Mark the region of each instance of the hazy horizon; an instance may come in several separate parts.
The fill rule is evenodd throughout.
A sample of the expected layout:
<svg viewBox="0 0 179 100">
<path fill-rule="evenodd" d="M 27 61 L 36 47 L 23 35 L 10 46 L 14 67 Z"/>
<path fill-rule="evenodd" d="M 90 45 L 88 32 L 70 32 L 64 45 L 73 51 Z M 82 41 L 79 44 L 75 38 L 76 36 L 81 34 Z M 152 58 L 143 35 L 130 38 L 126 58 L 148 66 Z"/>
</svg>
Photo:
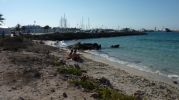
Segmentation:
<svg viewBox="0 0 179 100">
<path fill-rule="evenodd" d="M 59 20 L 65 13 L 68 20 L 68 27 L 79 27 L 83 16 L 84 24 L 88 24 L 88 18 L 90 19 L 90 23 L 91 27 L 117 28 L 122 28 L 127 27 L 137 29 L 143 28 L 152 29 L 155 27 L 159 28 L 166 27 L 173 29 L 179 29 L 179 12 L 179 8 L 178 3 L 179 5 L 179 0 L 135 0 L 135 2 L 130 0 L 104 0 L 100 1 L 92 0 L 73 0 L 75 1 L 69 0 L 28 0 L 0 0 L 0 12 L 6 20 L 4 21 L 5 25 L 4 26 L 12 27 L 19 23 L 19 24 L 24 25 L 34 24 L 34 21 L 36 21 L 36 24 L 41 26 L 48 25 L 53 26 L 51 27 L 59 26 Z"/>
</svg>

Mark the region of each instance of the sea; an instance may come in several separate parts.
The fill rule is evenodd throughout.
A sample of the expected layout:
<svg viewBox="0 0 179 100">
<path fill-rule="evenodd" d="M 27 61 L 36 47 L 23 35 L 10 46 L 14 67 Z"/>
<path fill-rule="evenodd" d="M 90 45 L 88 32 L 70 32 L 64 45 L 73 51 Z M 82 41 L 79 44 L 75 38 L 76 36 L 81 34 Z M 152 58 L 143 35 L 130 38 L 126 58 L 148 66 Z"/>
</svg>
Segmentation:
<svg viewBox="0 0 179 100">
<path fill-rule="evenodd" d="M 131 67 L 139 70 L 157 74 L 168 77 L 169 78 L 174 79 L 179 81 L 179 32 L 150 32 L 146 34 L 148 35 L 129 36 L 113 37 L 107 38 L 87 39 L 86 39 L 67 41 L 61 42 L 66 45 L 70 45 L 74 44 L 78 42 L 85 43 L 96 43 L 101 44 L 102 48 L 103 49 L 99 50 L 85 51 L 94 55 L 102 57 L 109 60 L 113 62 L 116 62 L 120 64 L 126 65 L 126 67 Z M 110 48 L 111 45 L 116 45 L 118 44 L 121 46 L 118 48 Z"/>
</svg>

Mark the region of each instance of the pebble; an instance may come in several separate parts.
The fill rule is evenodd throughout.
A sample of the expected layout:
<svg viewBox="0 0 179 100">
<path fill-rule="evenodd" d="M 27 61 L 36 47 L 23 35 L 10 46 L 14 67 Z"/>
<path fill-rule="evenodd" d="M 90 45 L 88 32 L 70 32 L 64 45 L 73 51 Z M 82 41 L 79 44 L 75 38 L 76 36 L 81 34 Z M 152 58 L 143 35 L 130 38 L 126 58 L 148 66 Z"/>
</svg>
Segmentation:
<svg viewBox="0 0 179 100">
<path fill-rule="evenodd" d="M 20 98 L 17 100 L 26 100 L 22 97 L 18 97 Z"/>
<path fill-rule="evenodd" d="M 14 90 L 18 89 L 15 87 L 10 88 L 13 90 Z"/>
<path fill-rule="evenodd" d="M 160 85 L 160 89 L 165 89 L 166 87 L 162 85 Z"/>
<path fill-rule="evenodd" d="M 99 94 L 92 94 L 91 97 L 96 98 L 100 97 L 97 95 Z"/>
<path fill-rule="evenodd" d="M 146 92 L 142 91 L 139 90 L 135 92 L 134 95 L 137 99 L 138 100 L 142 100 L 143 96 L 145 93 Z"/>
<path fill-rule="evenodd" d="M 51 92 L 55 92 L 55 89 L 51 89 Z"/>
<path fill-rule="evenodd" d="M 177 81 L 173 81 L 174 84 L 178 84 L 178 82 Z"/>
<path fill-rule="evenodd" d="M 66 93 L 64 91 L 63 96 L 65 98 L 67 98 L 68 97 Z"/>
</svg>

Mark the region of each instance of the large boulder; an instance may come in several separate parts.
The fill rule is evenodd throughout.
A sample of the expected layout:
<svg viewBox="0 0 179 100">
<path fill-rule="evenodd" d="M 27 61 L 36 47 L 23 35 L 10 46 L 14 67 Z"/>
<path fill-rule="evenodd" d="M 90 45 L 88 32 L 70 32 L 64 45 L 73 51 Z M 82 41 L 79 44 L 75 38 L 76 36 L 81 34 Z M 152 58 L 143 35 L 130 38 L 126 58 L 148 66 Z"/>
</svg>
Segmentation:
<svg viewBox="0 0 179 100">
<path fill-rule="evenodd" d="M 100 50 L 101 49 L 101 45 L 100 45 L 96 43 L 83 43 L 83 44 L 79 42 L 80 43 L 75 44 L 71 46 L 68 47 L 71 49 L 84 50 Z"/>
</svg>

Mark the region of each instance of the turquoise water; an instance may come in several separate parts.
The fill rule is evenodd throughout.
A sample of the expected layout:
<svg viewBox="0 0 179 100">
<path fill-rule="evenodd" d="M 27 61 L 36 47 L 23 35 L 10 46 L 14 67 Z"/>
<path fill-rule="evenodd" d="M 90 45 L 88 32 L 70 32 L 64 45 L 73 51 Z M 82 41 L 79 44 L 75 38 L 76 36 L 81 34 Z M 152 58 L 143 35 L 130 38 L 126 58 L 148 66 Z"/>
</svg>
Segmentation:
<svg viewBox="0 0 179 100">
<path fill-rule="evenodd" d="M 98 43 L 102 45 L 102 49 L 99 51 L 90 51 L 90 53 L 104 57 L 112 61 L 113 61 L 128 65 L 129 67 L 133 67 L 138 69 L 140 70 L 161 74 L 159 75 L 164 75 L 168 77 L 178 79 L 179 81 L 179 33 L 174 32 L 170 33 L 162 32 L 155 32 L 151 33 L 148 33 L 148 35 L 138 36 L 129 36 L 121 37 L 107 38 L 93 39 L 89 39 L 73 41 L 69 41 L 65 42 L 68 44 L 72 44 L 78 42 L 89 43 Z M 120 44 L 121 48 L 114 49 L 110 48 L 110 46 L 115 44 Z"/>
</svg>

